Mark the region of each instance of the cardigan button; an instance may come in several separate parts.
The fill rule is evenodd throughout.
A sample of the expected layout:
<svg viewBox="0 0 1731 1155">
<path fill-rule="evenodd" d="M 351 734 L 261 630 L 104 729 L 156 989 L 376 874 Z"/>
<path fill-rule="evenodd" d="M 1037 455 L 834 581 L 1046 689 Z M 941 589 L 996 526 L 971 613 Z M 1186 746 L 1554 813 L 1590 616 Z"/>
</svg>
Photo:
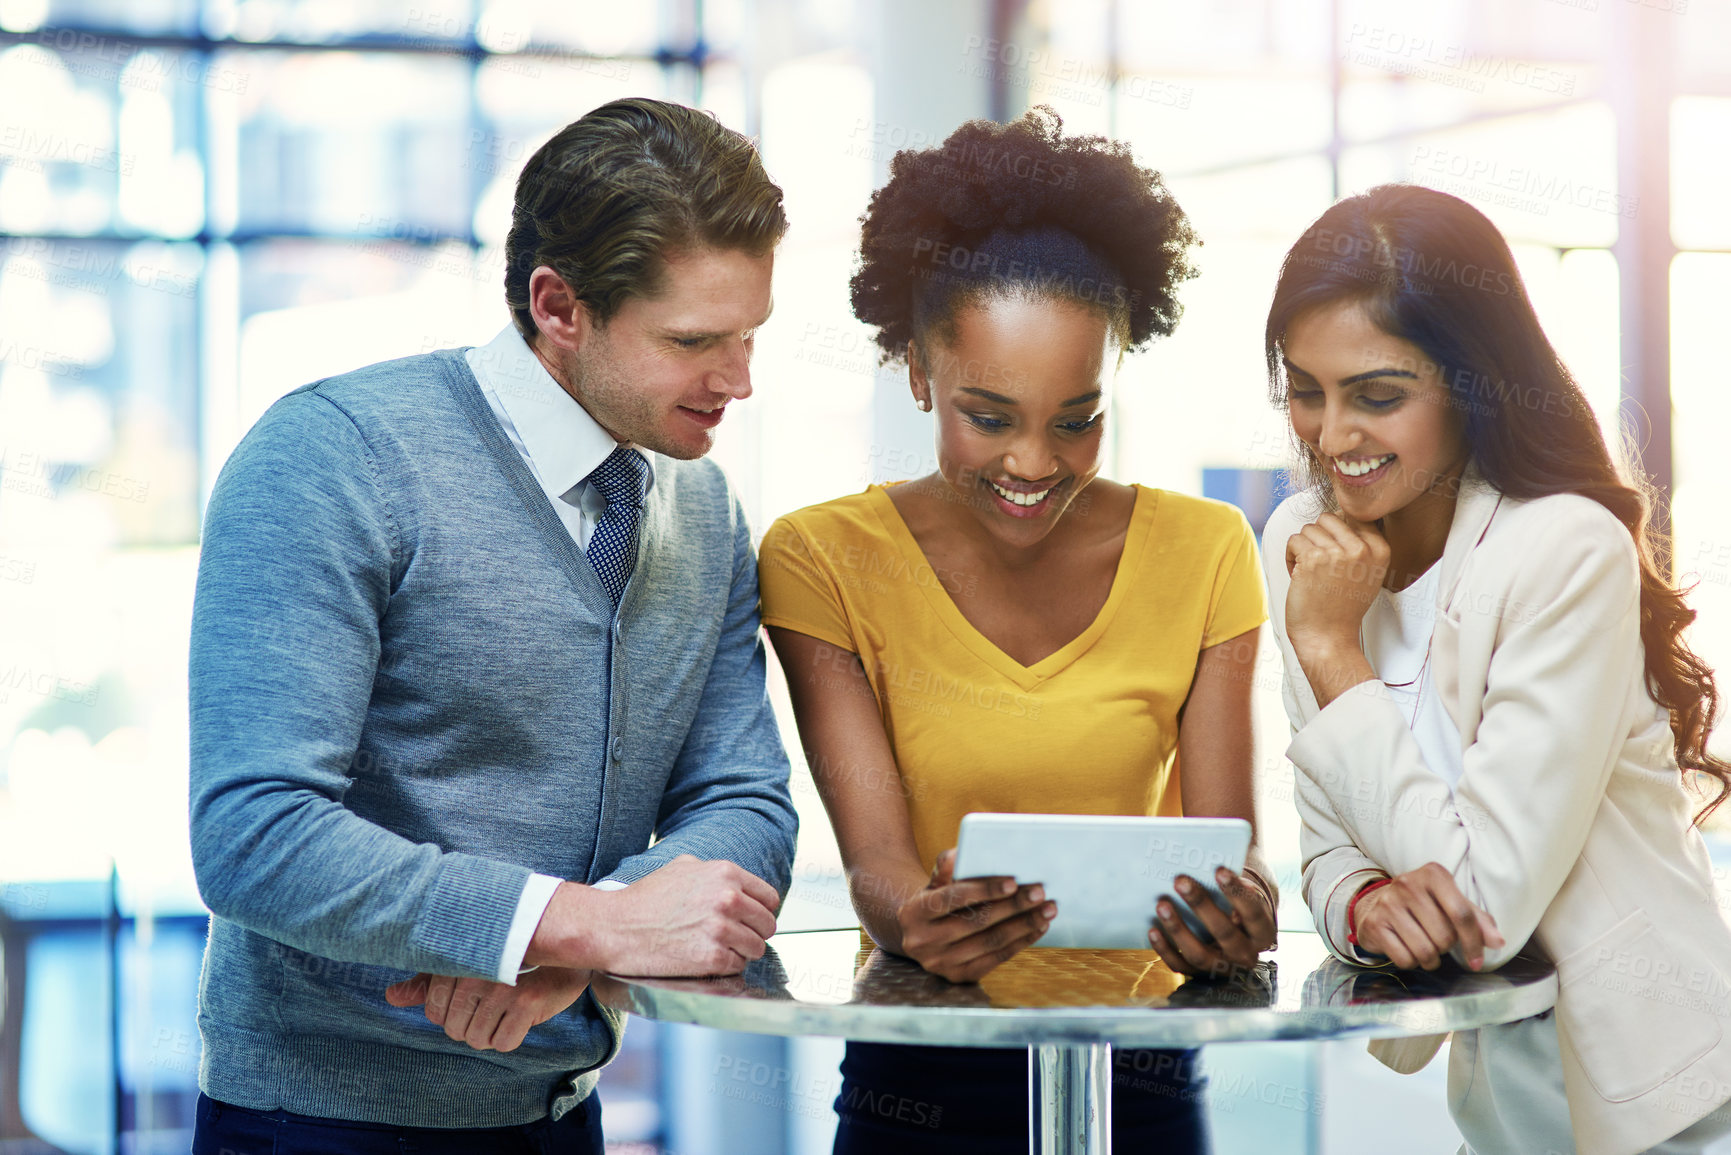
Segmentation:
<svg viewBox="0 0 1731 1155">
<path fill-rule="evenodd" d="M 613 760 L 617 762 L 623 760 L 624 744 L 622 738 L 617 737 L 613 740 L 611 749 Z"/>
</svg>

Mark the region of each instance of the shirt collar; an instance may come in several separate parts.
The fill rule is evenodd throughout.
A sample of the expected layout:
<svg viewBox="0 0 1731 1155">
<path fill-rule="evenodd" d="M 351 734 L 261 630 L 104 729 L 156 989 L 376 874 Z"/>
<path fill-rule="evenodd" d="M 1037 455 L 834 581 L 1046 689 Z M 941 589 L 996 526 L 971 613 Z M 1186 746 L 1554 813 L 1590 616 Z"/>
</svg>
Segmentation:
<svg viewBox="0 0 1731 1155">
<path fill-rule="evenodd" d="M 551 375 L 513 324 L 507 324 L 492 341 L 471 351 L 467 359 L 482 388 L 495 394 L 511 421 L 549 497 L 557 500 L 589 476 L 619 445 Z M 655 479 L 654 456 L 636 447 L 648 466 L 648 488 L 652 488 Z"/>
</svg>

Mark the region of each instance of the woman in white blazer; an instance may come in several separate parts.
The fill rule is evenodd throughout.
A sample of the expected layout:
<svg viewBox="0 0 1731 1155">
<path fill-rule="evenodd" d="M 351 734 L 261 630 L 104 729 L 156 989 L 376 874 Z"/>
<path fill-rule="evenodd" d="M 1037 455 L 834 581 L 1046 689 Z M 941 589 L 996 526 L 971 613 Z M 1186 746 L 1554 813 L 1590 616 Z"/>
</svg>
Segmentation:
<svg viewBox="0 0 1731 1155">
<path fill-rule="evenodd" d="M 1620 478 L 1589 407 L 1540 329 L 1505 240 L 1484 216 L 1461 200 L 1414 186 L 1385 186 L 1331 207 L 1287 254 L 1267 323 L 1266 351 L 1275 398 L 1288 412 L 1309 487 L 1282 504 L 1265 528 L 1264 559 L 1293 739 L 1306 899 L 1331 952 L 1355 964 L 1434 968 L 1445 953 L 1466 967 L 1493 969 L 1521 950 L 1554 961 L 1561 985 L 1554 1014 L 1456 1035 L 1450 1052 L 1449 1106 L 1472 1151 L 1485 1155 L 1580 1151 L 1584 1155 L 1698 1151 L 1731 1123 L 1731 942 L 1696 819 L 1726 796 L 1731 769 L 1704 749 L 1717 698 L 1711 672 L 1684 644 L 1682 630 L 1694 616 L 1660 569 L 1647 538 L 1647 498 Z M 1441 1038 L 1372 1048 L 1398 1069 L 1416 1069 L 1436 1053 Z M 1695 792 L 1696 777 L 1718 779 L 1716 798 Z"/>
</svg>

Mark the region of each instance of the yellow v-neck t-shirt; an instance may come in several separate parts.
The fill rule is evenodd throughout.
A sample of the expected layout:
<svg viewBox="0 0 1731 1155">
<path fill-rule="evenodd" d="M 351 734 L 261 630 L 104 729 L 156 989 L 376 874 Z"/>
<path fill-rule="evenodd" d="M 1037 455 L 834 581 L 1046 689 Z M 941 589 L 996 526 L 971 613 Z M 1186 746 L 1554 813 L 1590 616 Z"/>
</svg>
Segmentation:
<svg viewBox="0 0 1731 1155">
<path fill-rule="evenodd" d="M 759 563 L 763 623 L 808 635 L 834 649 L 821 655 L 840 677 L 860 657 L 898 764 L 922 863 L 929 871 L 940 853 L 955 845 L 961 816 L 973 811 L 1144 815 L 1182 813 L 1175 761 L 1179 711 L 1187 698 L 1200 650 L 1258 627 L 1268 617 L 1254 534 L 1238 509 L 1224 503 L 1139 486 L 1111 592 L 1095 620 L 1078 637 L 1030 667 L 1016 662 L 974 628 L 957 606 L 975 592 L 968 574 L 934 570 L 882 486 L 798 511 L 776 520 L 762 540 Z"/>
</svg>

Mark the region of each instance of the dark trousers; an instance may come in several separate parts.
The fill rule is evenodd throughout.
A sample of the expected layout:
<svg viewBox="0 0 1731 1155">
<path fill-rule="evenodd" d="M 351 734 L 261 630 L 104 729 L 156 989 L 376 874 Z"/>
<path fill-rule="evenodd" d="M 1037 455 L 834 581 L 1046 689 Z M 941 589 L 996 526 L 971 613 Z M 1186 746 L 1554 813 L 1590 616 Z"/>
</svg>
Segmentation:
<svg viewBox="0 0 1731 1155">
<path fill-rule="evenodd" d="M 848 1042 L 841 1069 L 843 1080 L 835 1105 L 839 1119 L 833 1155 L 1020 1155 L 1028 1150 L 1028 1054 L 1026 1050 L 938 1047 Z M 1194 1050 L 1115 1050 L 1113 1056 L 1112 1134 L 1115 1151 L 1158 1151 L 1162 1155 L 1208 1155 L 1210 1148 L 1205 1113 L 1205 1082 Z"/>
<path fill-rule="evenodd" d="M 555 1123 L 549 1117 L 523 1125 L 470 1129 L 429 1129 L 316 1118 L 283 1111 L 257 1111 L 198 1096 L 191 1155 L 476 1155 L 604 1155 L 599 1096 L 595 1092 Z"/>
</svg>

